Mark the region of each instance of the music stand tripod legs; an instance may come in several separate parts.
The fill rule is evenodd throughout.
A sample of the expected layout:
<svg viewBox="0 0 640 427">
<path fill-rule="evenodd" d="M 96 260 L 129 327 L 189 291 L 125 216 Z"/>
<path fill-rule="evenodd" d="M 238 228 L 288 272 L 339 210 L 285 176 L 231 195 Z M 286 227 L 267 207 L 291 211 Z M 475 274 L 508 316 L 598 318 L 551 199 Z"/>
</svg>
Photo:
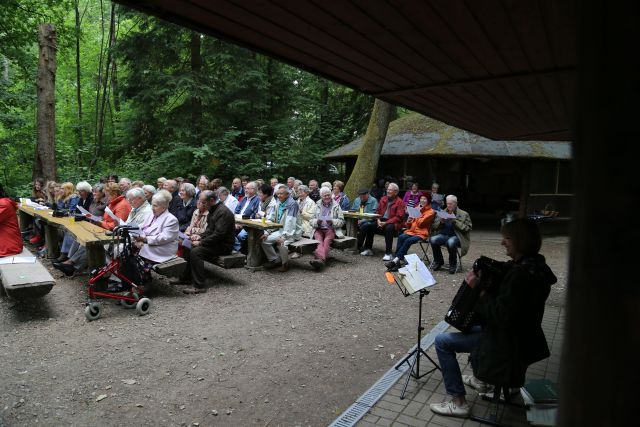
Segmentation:
<svg viewBox="0 0 640 427">
<path fill-rule="evenodd" d="M 422 298 L 430 292 L 425 289 L 420 289 L 418 325 L 418 332 L 416 348 L 398 363 L 395 367 L 396 370 L 405 363 L 409 364 L 409 370 L 400 399 L 404 399 L 409 380 L 412 377 L 419 379 L 427 375 L 436 370 L 441 370 L 437 363 L 421 348 L 422 331 L 425 329 L 422 325 Z M 427 372 L 420 374 L 420 360 L 421 356 L 425 357 L 435 366 Z M 409 362 L 409 358 L 415 356 L 412 362 Z"/>
</svg>

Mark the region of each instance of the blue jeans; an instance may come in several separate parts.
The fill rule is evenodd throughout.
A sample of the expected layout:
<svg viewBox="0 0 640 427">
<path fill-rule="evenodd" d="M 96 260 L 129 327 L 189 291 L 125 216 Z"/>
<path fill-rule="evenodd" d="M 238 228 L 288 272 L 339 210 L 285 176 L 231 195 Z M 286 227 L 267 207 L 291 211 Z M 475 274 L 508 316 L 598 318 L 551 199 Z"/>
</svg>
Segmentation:
<svg viewBox="0 0 640 427">
<path fill-rule="evenodd" d="M 418 236 L 415 236 L 402 233 L 398 236 L 396 245 L 396 249 L 395 256 L 401 261 L 407 253 L 409 249 L 413 244 L 422 240 L 422 238 Z"/>
<path fill-rule="evenodd" d="M 476 346 L 481 336 L 482 332 L 480 326 L 475 326 L 467 333 L 454 332 L 448 333 L 442 333 L 436 336 L 435 341 L 435 347 L 439 363 L 442 370 L 443 380 L 447 394 L 455 397 L 462 396 L 466 394 L 459 365 L 456 356 L 457 353 L 470 353 Z"/>
<path fill-rule="evenodd" d="M 72 245 L 75 241 L 75 240 L 72 234 L 68 232 L 65 232 L 63 240 L 60 251 L 63 253 L 68 254 L 70 250 Z"/>
<path fill-rule="evenodd" d="M 455 235 L 451 236 L 440 234 L 438 234 L 431 237 L 430 241 L 433 252 L 434 259 L 434 263 L 442 265 L 444 262 L 443 257 L 440 246 L 446 245 L 448 250 L 449 256 L 449 264 L 450 268 L 457 265 L 457 248 L 460 247 L 460 243 L 459 238 Z"/>
</svg>

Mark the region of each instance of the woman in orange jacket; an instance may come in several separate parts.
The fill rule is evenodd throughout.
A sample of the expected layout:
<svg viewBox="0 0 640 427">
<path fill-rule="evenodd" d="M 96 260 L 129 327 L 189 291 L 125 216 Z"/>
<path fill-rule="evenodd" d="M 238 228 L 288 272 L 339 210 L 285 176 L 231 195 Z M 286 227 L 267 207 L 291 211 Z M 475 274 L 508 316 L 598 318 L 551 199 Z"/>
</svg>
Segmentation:
<svg viewBox="0 0 640 427">
<path fill-rule="evenodd" d="M 105 192 L 109 198 L 108 209 L 110 209 L 116 217 L 126 221 L 132 208 L 126 198 L 122 193 L 117 183 L 108 183 L 105 188 Z M 105 212 L 103 221 L 97 222 L 97 225 L 109 230 L 113 230 L 118 225 L 112 217 Z"/>
<path fill-rule="evenodd" d="M 405 225 L 408 228 L 398 236 L 396 245 L 395 258 L 388 262 L 384 265 L 391 271 L 397 271 L 400 266 L 405 263 L 404 257 L 412 245 L 429 237 L 429 230 L 434 221 L 436 213 L 432 208 L 429 199 L 428 194 L 423 194 L 417 207 L 420 211 L 420 217 L 416 218 L 409 217 Z"/>
</svg>

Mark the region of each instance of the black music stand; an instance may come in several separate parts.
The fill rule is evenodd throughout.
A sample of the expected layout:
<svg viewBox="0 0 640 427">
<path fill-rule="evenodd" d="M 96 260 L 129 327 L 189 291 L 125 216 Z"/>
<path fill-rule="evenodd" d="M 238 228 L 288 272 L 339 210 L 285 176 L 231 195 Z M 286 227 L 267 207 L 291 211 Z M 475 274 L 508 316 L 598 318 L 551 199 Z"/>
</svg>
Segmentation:
<svg viewBox="0 0 640 427">
<path fill-rule="evenodd" d="M 418 332 L 416 345 L 415 349 L 402 359 L 395 367 L 396 370 L 406 362 L 409 366 L 409 370 L 400 399 L 403 400 L 411 377 L 419 379 L 431 373 L 436 370 L 441 370 L 437 363 L 422 349 L 421 345 L 422 331 L 425 329 L 422 325 L 422 301 L 424 297 L 429 294 L 429 290 L 423 288 L 418 290 L 420 296 L 419 301 Z M 421 356 L 426 357 L 434 367 L 426 372 L 420 374 L 420 360 Z M 404 285 L 399 277 L 393 275 L 394 280 L 405 297 L 413 294 L 416 292 L 412 292 Z M 414 357 L 412 363 L 408 360 Z M 389 275 L 386 280 L 391 281 Z"/>
</svg>

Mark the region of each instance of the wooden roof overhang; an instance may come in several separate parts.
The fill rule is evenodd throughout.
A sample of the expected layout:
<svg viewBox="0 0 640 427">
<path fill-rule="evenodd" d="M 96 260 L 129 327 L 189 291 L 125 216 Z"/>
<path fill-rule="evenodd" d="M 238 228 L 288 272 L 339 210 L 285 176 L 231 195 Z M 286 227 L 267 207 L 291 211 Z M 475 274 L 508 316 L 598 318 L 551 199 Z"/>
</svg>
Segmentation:
<svg viewBox="0 0 640 427">
<path fill-rule="evenodd" d="M 252 1 L 244 0 L 115 0 L 125 5 L 213 36 L 239 44 L 385 100 L 479 135 L 498 140 L 569 140 L 574 101 L 576 58 L 576 24 L 571 2 L 552 0 L 505 0 L 475 1 L 449 0 L 344 0 L 336 1 L 302 0 Z"/>
</svg>

